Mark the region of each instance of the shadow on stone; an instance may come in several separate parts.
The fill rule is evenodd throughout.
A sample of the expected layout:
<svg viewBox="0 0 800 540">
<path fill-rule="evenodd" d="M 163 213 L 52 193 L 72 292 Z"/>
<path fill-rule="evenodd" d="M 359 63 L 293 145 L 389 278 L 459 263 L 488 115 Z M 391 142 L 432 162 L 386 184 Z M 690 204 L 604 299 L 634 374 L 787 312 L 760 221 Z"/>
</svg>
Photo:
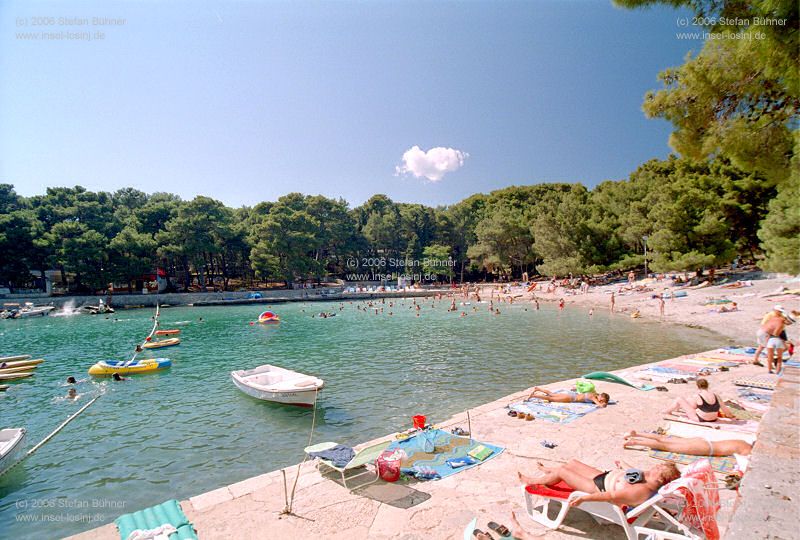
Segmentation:
<svg viewBox="0 0 800 540">
<path fill-rule="evenodd" d="M 413 507 L 431 498 L 429 493 L 422 492 L 405 485 L 388 483 L 380 481 L 377 483 L 353 490 L 353 494 L 366 497 L 371 499 L 397 508 L 406 509 Z"/>
<path fill-rule="evenodd" d="M 395 507 L 405 509 L 415 506 L 431 498 L 430 494 L 416 490 L 404 484 L 388 483 L 381 480 L 375 481 L 375 474 L 366 474 L 364 469 L 355 469 L 359 472 L 352 476 L 354 478 L 358 477 L 356 481 L 351 479 L 351 474 L 347 474 L 347 487 L 354 495 L 371 499 Z M 339 472 L 330 469 L 320 473 L 325 478 L 342 486 L 342 480 Z"/>
</svg>

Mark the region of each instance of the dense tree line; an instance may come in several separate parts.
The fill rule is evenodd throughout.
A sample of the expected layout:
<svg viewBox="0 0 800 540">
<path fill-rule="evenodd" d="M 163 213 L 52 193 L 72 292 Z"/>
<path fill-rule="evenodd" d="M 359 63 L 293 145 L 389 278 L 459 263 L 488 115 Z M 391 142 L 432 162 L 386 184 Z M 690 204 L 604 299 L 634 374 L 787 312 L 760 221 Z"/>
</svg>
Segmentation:
<svg viewBox="0 0 800 540">
<path fill-rule="evenodd" d="M 380 194 L 351 210 L 345 201 L 295 193 L 250 207 L 233 209 L 202 195 L 188 202 L 166 193 L 146 194 L 130 188 L 111 193 L 94 193 L 81 188 L 48 188 L 46 195 L 20 198 L 10 185 L 0 185 L 0 283 L 18 288 L 31 282 L 31 273 L 51 268 L 59 269 L 75 290 L 103 289 L 109 282 L 130 284 L 161 266 L 182 286 L 215 284 L 227 288 L 231 279 L 251 284 L 254 280 L 292 281 L 373 271 L 436 274 L 443 279 L 513 278 L 523 274 L 564 275 L 632 268 L 643 264 L 643 236 L 648 236 L 650 266 L 654 271 L 691 269 L 724 264 L 741 255 L 751 260 L 764 256 L 764 243 L 759 237 L 777 188 L 755 172 L 745 172 L 722 159 L 706 162 L 674 157 L 646 162 L 625 181 L 607 181 L 590 190 L 581 184 L 540 184 L 507 188 L 487 194 L 477 194 L 452 206 L 433 208 L 417 204 L 397 203 Z M 409 261 L 409 268 L 392 265 L 364 267 L 361 260 Z M 451 264 L 437 267 L 431 260 L 453 259 Z"/>
</svg>

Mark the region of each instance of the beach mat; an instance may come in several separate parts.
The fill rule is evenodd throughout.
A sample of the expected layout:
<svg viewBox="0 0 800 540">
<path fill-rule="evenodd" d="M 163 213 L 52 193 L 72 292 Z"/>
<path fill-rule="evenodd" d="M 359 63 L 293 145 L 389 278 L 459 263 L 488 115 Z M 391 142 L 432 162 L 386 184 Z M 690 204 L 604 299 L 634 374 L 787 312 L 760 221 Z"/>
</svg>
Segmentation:
<svg viewBox="0 0 800 540">
<path fill-rule="evenodd" d="M 716 457 L 698 456 L 678 453 L 656 450 L 649 450 L 649 456 L 655 459 L 686 465 L 691 464 L 697 461 L 705 459 L 709 460 L 711 466 L 714 471 L 725 474 L 734 472 L 737 464 L 735 458 L 730 456 Z"/>
<path fill-rule="evenodd" d="M 387 450 L 402 449 L 408 456 L 401 461 L 401 470 L 417 467 L 423 467 L 431 469 L 442 478 L 453 475 L 486 462 L 502 453 L 504 448 L 457 435 L 438 429 L 429 429 L 407 439 L 393 442 Z M 453 468 L 447 464 L 447 460 L 457 460 L 466 458 L 468 454 L 480 446 L 486 447 L 492 451 L 491 455 L 470 465 Z M 433 442 L 433 451 L 426 451 L 426 445 L 430 449 L 430 442 Z"/>
<path fill-rule="evenodd" d="M 766 411 L 760 411 L 746 408 L 745 406 L 731 400 L 725 400 L 725 404 L 736 419 L 743 420 L 751 420 L 760 421 Z"/>
<path fill-rule="evenodd" d="M 692 358 L 692 360 L 702 362 L 713 368 L 726 367 L 730 368 L 739 366 L 742 362 L 736 362 L 729 359 L 723 359 L 713 358 L 706 356 L 697 356 Z"/>
<path fill-rule="evenodd" d="M 594 380 L 601 380 L 625 385 L 639 390 L 648 391 L 655 389 L 655 386 L 645 384 L 641 385 L 637 385 L 618 375 L 606 372 L 593 372 L 583 376 L 583 378 Z"/>
<path fill-rule="evenodd" d="M 684 416 L 673 415 L 665 415 L 664 419 L 671 422 L 685 423 L 701 427 L 706 429 L 721 430 L 745 433 L 757 433 L 759 422 L 752 420 L 738 420 L 721 418 L 714 422 L 696 422 Z"/>
<path fill-rule="evenodd" d="M 719 429 L 710 429 L 696 425 L 673 421 L 667 421 L 666 426 L 668 435 L 686 438 L 694 438 L 699 437 L 704 439 L 713 441 L 728 440 L 742 440 L 752 444 L 756 438 L 756 433 L 751 433 L 727 430 L 723 427 Z"/>
<path fill-rule="evenodd" d="M 173 499 L 149 508 L 129 514 L 122 515 L 114 521 L 120 533 L 122 540 L 126 540 L 132 532 L 138 529 L 145 530 L 154 529 L 165 524 L 172 524 L 178 531 L 168 536 L 170 540 L 197 540 L 198 537 L 191 523 L 183 512 L 177 500 Z"/>
<path fill-rule="evenodd" d="M 773 390 L 776 388 L 778 380 L 778 376 L 774 374 L 768 374 L 764 375 L 761 375 L 749 377 L 741 377 L 733 381 L 734 385 L 746 387 Z"/>
<path fill-rule="evenodd" d="M 685 364 L 674 362 L 665 362 L 658 365 L 665 368 L 672 369 L 697 375 L 697 372 L 704 368 L 702 366 Z"/>
<path fill-rule="evenodd" d="M 517 412 L 527 413 L 532 414 L 538 418 L 554 423 L 558 423 L 563 424 L 571 422 L 585 415 L 598 409 L 598 407 L 593 403 L 574 402 L 566 403 L 549 402 L 545 400 L 537 398 L 531 398 L 520 402 L 509 405 L 508 408 Z M 568 394 L 573 393 L 566 390 L 559 390 L 554 393 L 561 394 Z M 611 400 L 608 405 L 616 404 L 616 401 Z"/>
<path fill-rule="evenodd" d="M 659 371 L 647 369 L 638 371 L 632 373 L 631 377 L 635 378 L 642 381 L 647 381 L 661 383 L 666 383 L 672 380 L 677 379 L 692 380 L 696 379 L 696 375 L 683 372 L 673 373 L 666 373 Z"/>
</svg>

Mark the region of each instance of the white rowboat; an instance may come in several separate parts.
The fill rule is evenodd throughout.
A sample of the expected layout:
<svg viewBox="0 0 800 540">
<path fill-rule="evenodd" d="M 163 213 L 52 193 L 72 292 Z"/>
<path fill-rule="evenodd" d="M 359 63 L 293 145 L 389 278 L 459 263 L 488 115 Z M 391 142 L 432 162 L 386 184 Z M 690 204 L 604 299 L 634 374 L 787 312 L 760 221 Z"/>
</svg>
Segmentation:
<svg viewBox="0 0 800 540">
<path fill-rule="evenodd" d="M 22 449 L 26 433 L 25 428 L 0 429 L 0 475 L 15 463 Z"/>
<path fill-rule="evenodd" d="M 245 393 L 257 399 L 279 403 L 310 407 L 315 403 L 316 393 L 324 387 L 324 383 L 322 379 L 275 366 L 267 364 L 250 370 L 240 370 L 231 372 L 231 377 L 234 384 Z"/>
</svg>

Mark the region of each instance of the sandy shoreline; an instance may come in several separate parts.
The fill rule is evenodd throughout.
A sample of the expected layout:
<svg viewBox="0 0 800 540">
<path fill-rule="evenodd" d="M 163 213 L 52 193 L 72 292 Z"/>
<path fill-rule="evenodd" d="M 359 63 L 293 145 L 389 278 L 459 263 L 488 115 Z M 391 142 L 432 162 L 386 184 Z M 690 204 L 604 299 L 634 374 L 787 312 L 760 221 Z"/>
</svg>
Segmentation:
<svg viewBox="0 0 800 540">
<path fill-rule="evenodd" d="M 505 447 L 505 452 L 485 464 L 438 481 L 389 484 L 381 482 L 354 493 L 318 471 L 314 462 L 303 463 L 300 470 L 292 516 L 281 515 L 285 500 L 282 470 L 270 472 L 184 500 L 181 505 L 202 538 L 245 538 L 440 539 L 461 538 L 465 526 L 474 516 L 483 530 L 489 520 L 510 525 L 510 512 L 515 511 L 528 533 L 548 539 L 583 537 L 600 539 L 624 537 L 619 527 L 597 525 L 586 513 L 574 512 L 560 531 L 548 531 L 524 515 L 524 503 L 516 473 L 521 470 L 534 475 L 537 460 L 549 465 L 575 458 L 601 468 L 611 468 L 619 458 L 634 466 L 648 468 L 655 463 L 646 452 L 622 449 L 623 436 L 632 429 L 644 431 L 666 426 L 661 412 L 675 397 L 695 394 L 694 384 L 666 384 L 669 392 L 643 392 L 623 385 L 600 382 L 597 390 L 610 393 L 618 403 L 567 424 L 550 423 L 540 419 L 528 422 L 509 417 L 507 406 L 526 397 L 530 388 L 469 410 L 474 438 Z M 755 286 L 731 291 L 717 287 L 689 291 L 689 297 L 668 301 L 664 322 L 709 328 L 722 335 L 720 347 L 731 341 L 748 347 L 762 314 L 779 302 L 789 309 L 798 309 L 796 297 L 766 297 L 759 296 L 790 284 L 779 278 L 752 282 Z M 709 376 L 713 390 L 726 399 L 737 398 L 734 378 L 762 374 L 766 370 L 748 364 Z M 657 302 L 647 292 L 618 296 L 616 307 L 625 318 L 634 307 L 640 309 L 644 323 L 659 319 Z M 607 287 L 600 287 L 583 296 L 563 296 L 572 309 L 608 309 Z M 740 311 L 732 313 L 709 313 L 703 302 L 724 295 L 739 303 Z M 722 530 L 726 529 L 736 499 L 734 491 L 721 490 L 722 507 L 717 517 Z M 111 524 L 71 537 L 82 540 L 119 538 L 115 526 Z M 435 424 L 443 429 L 458 426 L 467 429 L 466 411 Z M 290 487 L 298 470 L 297 465 L 284 468 Z M 575 379 L 545 386 L 551 389 L 569 388 Z M 558 301 L 559 291 L 552 295 L 538 294 L 542 300 Z M 540 445 L 542 440 L 558 443 L 554 450 Z M 795 338 L 795 327 L 790 327 L 790 337 Z M 382 438 L 393 440 L 395 433 Z M 634 366 L 622 371 L 636 371 Z"/>
<path fill-rule="evenodd" d="M 780 289 L 795 290 L 800 288 L 800 281 L 787 275 L 775 277 L 748 277 L 753 286 L 732 289 L 725 287 L 729 282 L 703 288 L 673 287 L 668 279 L 658 284 L 652 280 L 634 282 L 635 286 L 642 285 L 652 288 L 651 292 L 638 292 L 626 290 L 627 284 L 618 284 L 592 287 L 587 294 L 568 294 L 561 288 L 549 294 L 541 290 L 540 285 L 534 293 L 541 301 L 556 302 L 562 297 L 567 305 L 586 309 L 588 315 L 589 309 L 610 311 L 611 292 L 615 291 L 615 314 L 627 317 L 636 309 L 640 310 L 642 321 L 655 321 L 697 328 L 702 328 L 718 334 L 740 345 L 751 345 L 755 340 L 755 334 L 762 316 L 777 304 L 781 304 L 788 310 L 800 310 L 800 296 L 793 294 L 774 294 Z M 666 299 L 664 316 L 660 317 L 658 300 L 650 296 L 666 291 L 686 290 L 687 297 Z M 705 306 L 708 301 L 726 299 L 737 303 L 738 311 L 721 313 L 715 311 L 724 304 Z M 484 286 L 481 295 L 490 300 L 492 287 Z M 789 339 L 797 339 L 797 327 L 789 327 Z M 515 300 L 530 302 L 531 294 L 526 292 L 523 297 Z"/>
</svg>

